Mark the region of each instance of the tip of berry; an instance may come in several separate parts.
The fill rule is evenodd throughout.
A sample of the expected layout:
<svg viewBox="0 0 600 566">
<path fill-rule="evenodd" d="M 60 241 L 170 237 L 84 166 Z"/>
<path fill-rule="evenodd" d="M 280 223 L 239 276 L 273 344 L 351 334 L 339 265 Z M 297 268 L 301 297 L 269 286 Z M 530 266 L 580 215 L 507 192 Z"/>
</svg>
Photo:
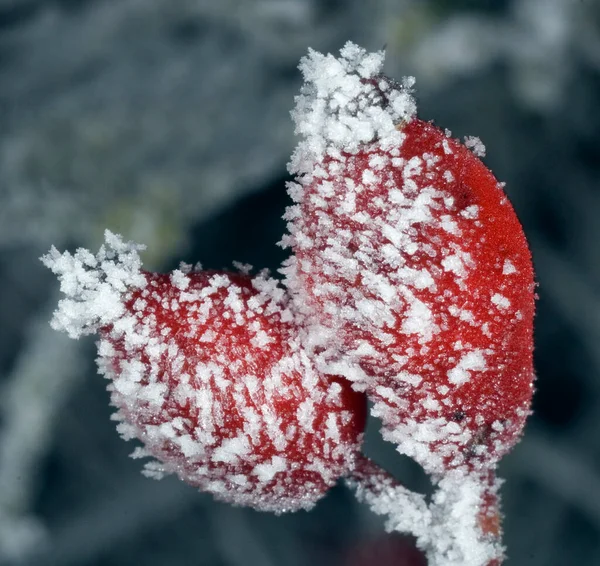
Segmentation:
<svg viewBox="0 0 600 566">
<path fill-rule="evenodd" d="M 338 58 L 311 50 L 301 61 L 299 66 L 305 81 L 292 114 L 296 127 L 296 133 L 302 137 L 289 165 L 290 172 L 294 174 L 308 174 L 325 156 L 341 152 L 354 153 L 364 144 L 375 141 L 391 147 L 401 142 L 402 134 L 396 127 L 398 123 L 410 121 L 416 115 L 416 104 L 411 93 L 414 82 L 414 77 L 405 77 L 402 82 L 395 82 L 381 74 L 384 60 L 384 51 L 371 53 L 349 41 L 341 50 Z"/>
<path fill-rule="evenodd" d="M 48 253 L 40 258 L 43 264 L 51 270 L 59 279 L 61 292 L 66 296 L 59 303 L 51 322 L 52 328 L 65 332 L 72 338 L 95 333 L 102 327 L 113 323 L 121 317 L 124 311 L 123 294 L 131 288 L 143 288 L 147 282 L 141 270 L 142 263 L 138 253 L 146 247 L 133 242 L 125 242 L 121 236 L 106 230 L 104 235 L 105 241 L 96 255 L 81 247 L 73 255 L 66 251 L 61 253 L 53 246 Z"/>
</svg>

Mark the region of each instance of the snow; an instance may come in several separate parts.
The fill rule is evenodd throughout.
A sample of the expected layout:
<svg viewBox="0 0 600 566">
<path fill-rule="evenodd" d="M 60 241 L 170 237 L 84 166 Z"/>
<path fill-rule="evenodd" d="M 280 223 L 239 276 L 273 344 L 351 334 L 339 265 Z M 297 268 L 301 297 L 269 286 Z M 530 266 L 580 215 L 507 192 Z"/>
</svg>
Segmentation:
<svg viewBox="0 0 600 566">
<path fill-rule="evenodd" d="M 502 274 L 505 275 L 509 275 L 513 274 L 517 272 L 516 268 L 513 263 L 509 260 L 508 259 L 504 261 L 503 265 Z"/>
<path fill-rule="evenodd" d="M 491 298 L 491 302 L 501 310 L 505 310 L 509 308 L 511 304 L 510 300 L 506 297 L 499 293 L 495 293 Z"/>
<path fill-rule="evenodd" d="M 384 58 L 384 52 L 370 53 L 349 41 L 341 50 L 339 58 L 319 53 L 311 49 L 306 57 L 302 59 L 299 67 L 304 77 L 305 84 L 296 100 L 296 108 L 292 113 L 296 126 L 296 131 L 303 139 L 292 157 L 290 168 L 292 172 L 313 173 L 315 164 L 320 163 L 326 153 L 341 149 L 350 152 L 356 152 L 361 144 L 371 142 L 376 138 L 389 147 L 397 145 L 402 135 L 395 127 L 399 121 L 408 120 L 414 115 L 416 108 L 411 93 L 414 80 L 408 77 L 399 87 L 381 75 Z M 389 105 L 386 110 L 381 104 L 382 95 L 378 91 L 389 97 Z"/>
<path fill-rule="evenodd" d="M 126 288 L 143 288 L 147 282 L 141 273 L 141 263 L 138 252 L 146 248 L 145 246 L 123 241 L 121 237 L 106 230 L 105 235 L 105 243 L 95 256 L 85 249 L 78 249 L 73 256 L 68 252 L 61 253 L 54 247 L 41 258 L 42 262 L 59 277 L 61 292 L 67 297 L 60 301 L 51 323 L 53 328 L 65 332 L 72 338 L 94 333 L 102 326 L 113 323 L 123 317 L 124 311 L 121 297 Z"/>
<path fill-rule="evenodd" d="M 482 371 L 486 369 L 485 355 L 483 351 L 479 350 L 473 350 L 462 356 L 458 364 L 448 372 L 448 381 L 454 385 L 461 385 L 470 380 L 472 371 Z"/>
<path fill-rule="evenodd" d="M 432 313 L 429 307 L 423 302 L 415 298 L 412 298 L 401 327 L 402 332 L 406 334 L 418 334 L 425 340 L 429 340 L 435 330 Z"/>
<path fill-rule="evenodd" d="M 184 291 L 189 287 L 190 280 L 186 273 L 180 269 L 173 271 L 171 275 L 171 281 L 174 286 L 183 291 Z"/>
<path fill-rule="evenodd" d="M 476 219 L 478 218 L 479 208 L 477 205 L 472 205 L 468 207 L 467 207 L 461 212 L 461 216 L 468 219 Z"/>
<path fill-rule="evenodd" d="M 444 258 L 441 263 L 442 267 L 447 271 L 452 272 L 459 276 L 463 276 L 465 273 L 465 267 L 461 258 L 458 254 L 452 254 L 454 255 L 449 255 Z"/>
<path fill-rule="evenodd" d="M 471 149 L 476 156 L 481 157 L 485 157 L 486 153 L 486 149 L 485 146 L 480 139 L 476 136 L 466 136 L 464 141 L 466 146 Z"/>
<path fill-rule="evenodd" d="M 214 462 L 236 463 L 236 464 L 240 462 L 240 457 L 244 457 L 248 455 L 250 451 L 250 445 L 247 437 L 245 434 L 234 438 L 224 440 L 214 451 L 211 459 Z"/>
<path fill-rule="evenodd" d="M 258 464 L 254 469 L 253 472 L 259 479 L 263 483 L 268 483 L 280 472 L 287 470 L 287 464 L 286 459 L 280 456 L 274 456 L 269 463 Z"/>
</svg>

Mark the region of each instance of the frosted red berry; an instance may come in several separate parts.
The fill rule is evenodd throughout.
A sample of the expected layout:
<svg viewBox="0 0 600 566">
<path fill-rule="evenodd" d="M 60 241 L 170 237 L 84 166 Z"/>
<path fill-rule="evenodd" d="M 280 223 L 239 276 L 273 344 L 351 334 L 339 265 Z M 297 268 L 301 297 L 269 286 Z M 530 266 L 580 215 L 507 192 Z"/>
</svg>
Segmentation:
<svg viewBox="0 0 600 566">
<path fill-rule="evenodd" d="M 463 144 L 438 127 L 417 118 L 410 77 L 398 83 L 382 75 L 383 53 L 370 53 L 348 42 L 337 58 L 310 50 L 299 66 L 306 79 L 293 114 L 301 140 L 288 167 L 298 181 L 288 186 L 295 204 L 286 211 L 290 231 L 281 242 L 294 252 L 283 268 L 287 290 L 265 275 L 193 271 L 188 265 L 165 276 L 142 271 L 137 246 L 109 233 L 98 255 L 79 249 L 74 256 L 52 250 L 42 261 L 58 275 L 64 295 L 52 325 L 74 337 L 100 333 L 98 364 L 109 383 L 121 435 L 143 443 L 133 454 L 156 458 L 147 468 L 148 475 L 171 473 L 226 502 L 279 512 L 311 507 L 339 477 L 346 476 L 358 499 L 387 519 L 386 530 L 410 533 L 432 566 L 499 566 L 504 556 L 496 463 L 517 441 L 529 411 L 533 385 L 532 348 L 534 277 L 527 241 L 501 185 L 478 157 L 484 146 L 474 137 Z M 412 492 L 359 452 L 365 420 L 364 395 L 372 400 L 372 414 L 381 418 L 383 436 L 422 465 L 436 486 L 431 498 Z M 405 551 L 405 543 L 379 561 L 402 556 L 411 563 L 422 563 L 423 554 Z"/>
<path fill-rule="evenodd" d="M 374 414 L 382 418 L 384 436 L 433 473 L 464 466 L 470 469 L 492 466 L 516 441 L 527 417 L 532 393 L 532 322 L 534 310 L 534 283 L 530 253 L 520 225 L 500 183 L 472 151 L 433 124 L 417 119 L 410 104 L 403 115 L 391 104 L 403 94 L 396 85 L 379 75 L 366 81 L 358 66 L 344 58 L 337 62 L 351 68 L 347 75 L 340 71 L 339 85 L 322 83 L 320 94 L 307 89 L 295 115 L 299 132 L 306 134 L 291 163 L 298 182 L 289 187 L 296 204 L 287 211 L 291 236 L 286 240 L 295 254 L 286 268 L 287 282 L 306 320 L 305 340 L 323 370 L 344 375 L 374 400 Z M 369 100 L 370 92 L 385 93 L 386 100 L 345 113 L 335 108 L 334 101 L 343 95 Z M 329 126 L 312 129 L 316 109 L 329 108 Z"/>
<path fill-rule="evenodd" d="M 119 280 L 131 265 L 122 252 L 113 253 L 112 264 L 97 262 L 85 267 L 83 256 L 54 255 L 46 261 L 61 275 L 64 261 L 79 261 L 81 269 L 79 289 L 66 289 L 67 295 L 55 318 L 55 324 L 66 330 L 99 330 L 99 369 L 110 381 L 109 388 L 122 437 L 139 439 L 144 445 L 134 455 L 154 457 L 156 461 L 147 465 L 147 473 L 157 477 L 169 472 L 223 501 L 279 512 L 310 508 L 341 477 L 350 471 L 360 445 L 365 418 L 364 398 L 351 390 L 347 381 L 319 374 L 299 343 L 284 291 L 269 277 L 217 272 L 174 272 L 170 274 L 152 274 L 134 269 Z M 83 326 L 77 320 L 77 303 L 88 306 L 87 321 Z M 93 313 L 110 312 L 111 319 L 103 320 Z M 125 245 L 112 241 L 113 249 Z"/>
</svg>

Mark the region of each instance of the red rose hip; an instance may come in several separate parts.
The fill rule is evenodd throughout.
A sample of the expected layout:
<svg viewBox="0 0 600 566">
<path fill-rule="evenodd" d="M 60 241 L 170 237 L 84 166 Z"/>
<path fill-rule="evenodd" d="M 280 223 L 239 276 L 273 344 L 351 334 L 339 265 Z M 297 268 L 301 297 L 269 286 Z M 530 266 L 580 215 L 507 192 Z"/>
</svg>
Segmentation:
<svg viewBox="0 0 600 566">
<path fill-rule="evenodd" d="M 147 465 L 147 475 L 159 476 L 169 472 L 223 501 L 278 512 L 310 508 L 337 480 L 351 470 L 360 445 L 365 418 L 365 400 L 342 379 L 326 377 L 317 371 L 299 343 L 285 293 L 271 278 L 230 273 L 177 270 L 170 274 L 154 274 L 141 271 L 136 248 L 107 233 L 107 242 L 96 257 L 81 249 L 73 256 L 52 251 L 44 260 L 60 278 L 66 296 L 54 317 L 54 326 L 75 336 L 100 331 L 98 368 L 110 381 L 111 402 L 117 409 L 118 430 L 124 438 L 141 440 L 144 447 L 135 451 L 135 456 L 151 456 L 157 460 Z"/>
<path fill-rule="evenodd" d="M 296 204 L 286 212 L 291 235 L 283 241 L 295 252 L 285 269 L 288 284 L 308 328 L 303 339 L 318 361 L 321 370 L 345 376 L 374 401 L 373 413 L 382 419 L 384 437 L 398 445 L 400 451 L 416 459 L 431 474 L 457 468 L 473 470 L 492 466 L 516 442 L 529 412 L 532 389 L 532 322 L 534 310 L 534 283 L 530 253 L 520 225 L 501 185 L 473 152 L 439 128 L 415 117 L 408 89 L 374 73 L 377 66 L 351 48 L 344 48 L 340 60 L 312 54 L 303 64 L 307 83 L 294 112 L 298 131 L 304 135 L 290 166 L 299 181 L 289 187 Z"/>
</svg>

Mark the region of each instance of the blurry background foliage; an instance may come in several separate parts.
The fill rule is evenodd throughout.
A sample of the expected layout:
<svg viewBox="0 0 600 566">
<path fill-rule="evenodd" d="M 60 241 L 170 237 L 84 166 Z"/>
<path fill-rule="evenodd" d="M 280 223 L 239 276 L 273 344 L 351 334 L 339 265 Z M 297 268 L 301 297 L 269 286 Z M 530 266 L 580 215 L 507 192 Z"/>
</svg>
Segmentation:
<svg viewBox="0 0 600 566">
<path fill-rule="evenodd" d="M 503 182 L 530 239 L 540 284 L 536 336 L 537 396 L 525 439 L 502 464 L 506 538 L 512 565 L 600 564 L 600 193 L 600 1 L 591 0 L 0 0 L 0 565 L 75 566 L 159 565 L 264 566 L 347 565 L 383 533 L 381 523 L 340 485 L 312 512 L 279 518 L 218 504 L 171 478 L 157 483 L 140 475 L 140 463 L 126 457 L 133 448 L 116 437 L 103 381 L 95 374 L 93 340 L 72 341 L 51 331 L 46 323 L 57 300 L 57 284 L 37 259 L 51 246 L 97 248 L 105 227 L 147 244 L 146 267 L 169 270 L 181 260 L 221 269 L 236 260 L 275 270 L 286 254 L 275 245 L 284 230 L 286 163 L 296 142 L 289 113 L 301 82 L 296 66 L 308 47 L 335 53 L 349 39 L 374 50 L 387 46 L 387 71 L 391 76 L 416 75 L 420 115 L 451 129 L 456 136 L 479 135 L 488 148 L 487 162 Z M 370 423 L 366 451 L 415 489 L 428 490 L 428 482 L 419 469 L 377 438 L 377 423 Z"/>
</svg>

